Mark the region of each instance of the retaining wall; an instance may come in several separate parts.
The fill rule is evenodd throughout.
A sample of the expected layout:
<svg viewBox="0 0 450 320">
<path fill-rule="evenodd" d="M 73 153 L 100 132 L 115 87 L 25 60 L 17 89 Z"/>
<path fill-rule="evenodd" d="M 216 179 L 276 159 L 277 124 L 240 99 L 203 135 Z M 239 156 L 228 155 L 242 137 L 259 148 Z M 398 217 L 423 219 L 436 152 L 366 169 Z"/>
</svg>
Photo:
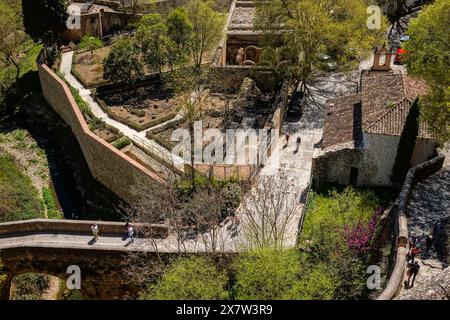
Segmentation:
<svg viewBox="0 0 450 320">
<path fill-rule="evenodd" d="M 52 107 L 71 128 L 79 143 L 85 159 L 91 172 L 92 176 L 110 190 L 126 201 L 131 202 L 137 201 L 146 195 L 146 186 L 150 183 L 163 183 L 161 178 L 115 148 L 91 132 L 80 111 L 68 87 L 43 61 L 43 56 L 42 52 L 38 59 L 38 69 L 43 95 L 47 101 Z"/>
</svg>

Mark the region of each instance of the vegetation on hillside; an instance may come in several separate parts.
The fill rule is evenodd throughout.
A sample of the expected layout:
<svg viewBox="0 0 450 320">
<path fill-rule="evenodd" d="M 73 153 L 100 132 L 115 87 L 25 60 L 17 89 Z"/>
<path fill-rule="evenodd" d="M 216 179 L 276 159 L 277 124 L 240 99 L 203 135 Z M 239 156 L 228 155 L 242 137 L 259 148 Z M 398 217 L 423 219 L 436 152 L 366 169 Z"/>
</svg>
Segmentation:
<svg viewBox="0 0 450 320">
<path fill-rule="evenodd" d="M 31 219 L 42 217 L 42 208 L 39 196 L 29 177 L 25 176 L 15 162 L 13 158 L 4 152 L 0 151 L 0 221 L 7 221 Z"/>
<path fill-rule="evenodd" d="M 26 274 L 19 275 L 14 278 L 12 285 L 14 289 L 12 293 L 11 300 L 41 300 L 41 297 L 44 292 L 49 289 L 50 283 L 49 276 L 43 274 L 31 273 L 24 273 Z"/>
</svg>

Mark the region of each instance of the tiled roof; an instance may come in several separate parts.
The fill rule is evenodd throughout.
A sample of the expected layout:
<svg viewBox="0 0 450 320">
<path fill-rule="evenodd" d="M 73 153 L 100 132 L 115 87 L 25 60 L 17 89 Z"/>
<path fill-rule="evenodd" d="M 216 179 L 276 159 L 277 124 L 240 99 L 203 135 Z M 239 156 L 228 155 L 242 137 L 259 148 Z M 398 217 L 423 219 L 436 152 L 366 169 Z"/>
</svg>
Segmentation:
<svg viewBox="0 0 450 320">
<path fill-rule="evenodd" d="M 397 136 L 401 135 L 408 114 L 412 103 L 409 99 L 405 98 L 395 106 L 389 110 L 370 126 L 364 130 L 365 133 L 386 135 Z M 420 120 L 419 132 L 418 137 L 432 139 L 433 136 L 428 129 L 426 123 Z"/>
<path fill-rule="evenodd" d="M 328 107 L 325 121 L 322 147 L 325 148 L 334 145 L 354 140 L 355 138 L 355 124 L 354 105 L 360 103 L 361 105 L 361 128 L 363 132 L 375 134 L 398 135 L 402 132 L 407 113 L 412 102 L 419 96 L 427 94 L 429 89 L 423 80 L 404 74 L 382 71 L 382 72 L 364 70 L 361 76 L 361 92 L 354 94 L 334 99 L 327 101 L 328 105 L 334 104 L 334 107 Z M 421 129 L 419 136 L 430 138 L 431 136 L 424 124 L 421 124 Z M 406 110 L 405 104 L 409 100 L 409 105 Z"/>
<path fill-rule="evenodd" d="M 354 140 L 353 139 L 354 117 L 354 106 L 361 103 L 361 93 L 354 94 L 334 99 L 328 101 L 328 106 L 326 112 L 324 130 L 322 144 L 322 148 Z"/>
</svg>

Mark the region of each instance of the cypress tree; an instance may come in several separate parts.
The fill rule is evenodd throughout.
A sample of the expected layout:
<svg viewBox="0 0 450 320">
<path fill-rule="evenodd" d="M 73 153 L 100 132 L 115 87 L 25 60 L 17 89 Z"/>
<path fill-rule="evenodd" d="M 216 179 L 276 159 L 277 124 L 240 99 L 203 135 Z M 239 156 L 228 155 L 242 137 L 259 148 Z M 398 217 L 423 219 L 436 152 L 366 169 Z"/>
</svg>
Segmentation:
<svg viewBox="0 0 450 320">
<path fill-rule="evenodd" d="M 394 165 L 392 170 L 391 177 L 391 181 L 395 184 L 402 184 L 407 175 L 408 171 L 411 167 L 411 162 L 414 149 L 416 144 L 416 140 L 418 135 L 419 129 L 419 122 L 420 112 L 417 98 L 412 105 L 410 109 L 407 117 L 405 123 L 399 142 L 396 156 Z"/>
</svg>

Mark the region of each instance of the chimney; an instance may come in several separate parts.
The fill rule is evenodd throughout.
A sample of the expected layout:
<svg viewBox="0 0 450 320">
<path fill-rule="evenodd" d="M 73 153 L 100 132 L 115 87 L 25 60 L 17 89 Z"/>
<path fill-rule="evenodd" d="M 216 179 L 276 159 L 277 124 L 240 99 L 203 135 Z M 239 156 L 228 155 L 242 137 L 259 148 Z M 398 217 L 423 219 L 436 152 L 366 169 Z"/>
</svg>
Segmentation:
<svg viewBox="0 0 450 320">
<path fill-rule="evenodd" d="M 373 71 L 390 71 L 391 69 L 391 62 L 393 54 L 386 48 L 385 43 L 381 49 L 377 49 L 374 55 L 374 60 L 373 65 L 371 69 Z"/>
</svg>

